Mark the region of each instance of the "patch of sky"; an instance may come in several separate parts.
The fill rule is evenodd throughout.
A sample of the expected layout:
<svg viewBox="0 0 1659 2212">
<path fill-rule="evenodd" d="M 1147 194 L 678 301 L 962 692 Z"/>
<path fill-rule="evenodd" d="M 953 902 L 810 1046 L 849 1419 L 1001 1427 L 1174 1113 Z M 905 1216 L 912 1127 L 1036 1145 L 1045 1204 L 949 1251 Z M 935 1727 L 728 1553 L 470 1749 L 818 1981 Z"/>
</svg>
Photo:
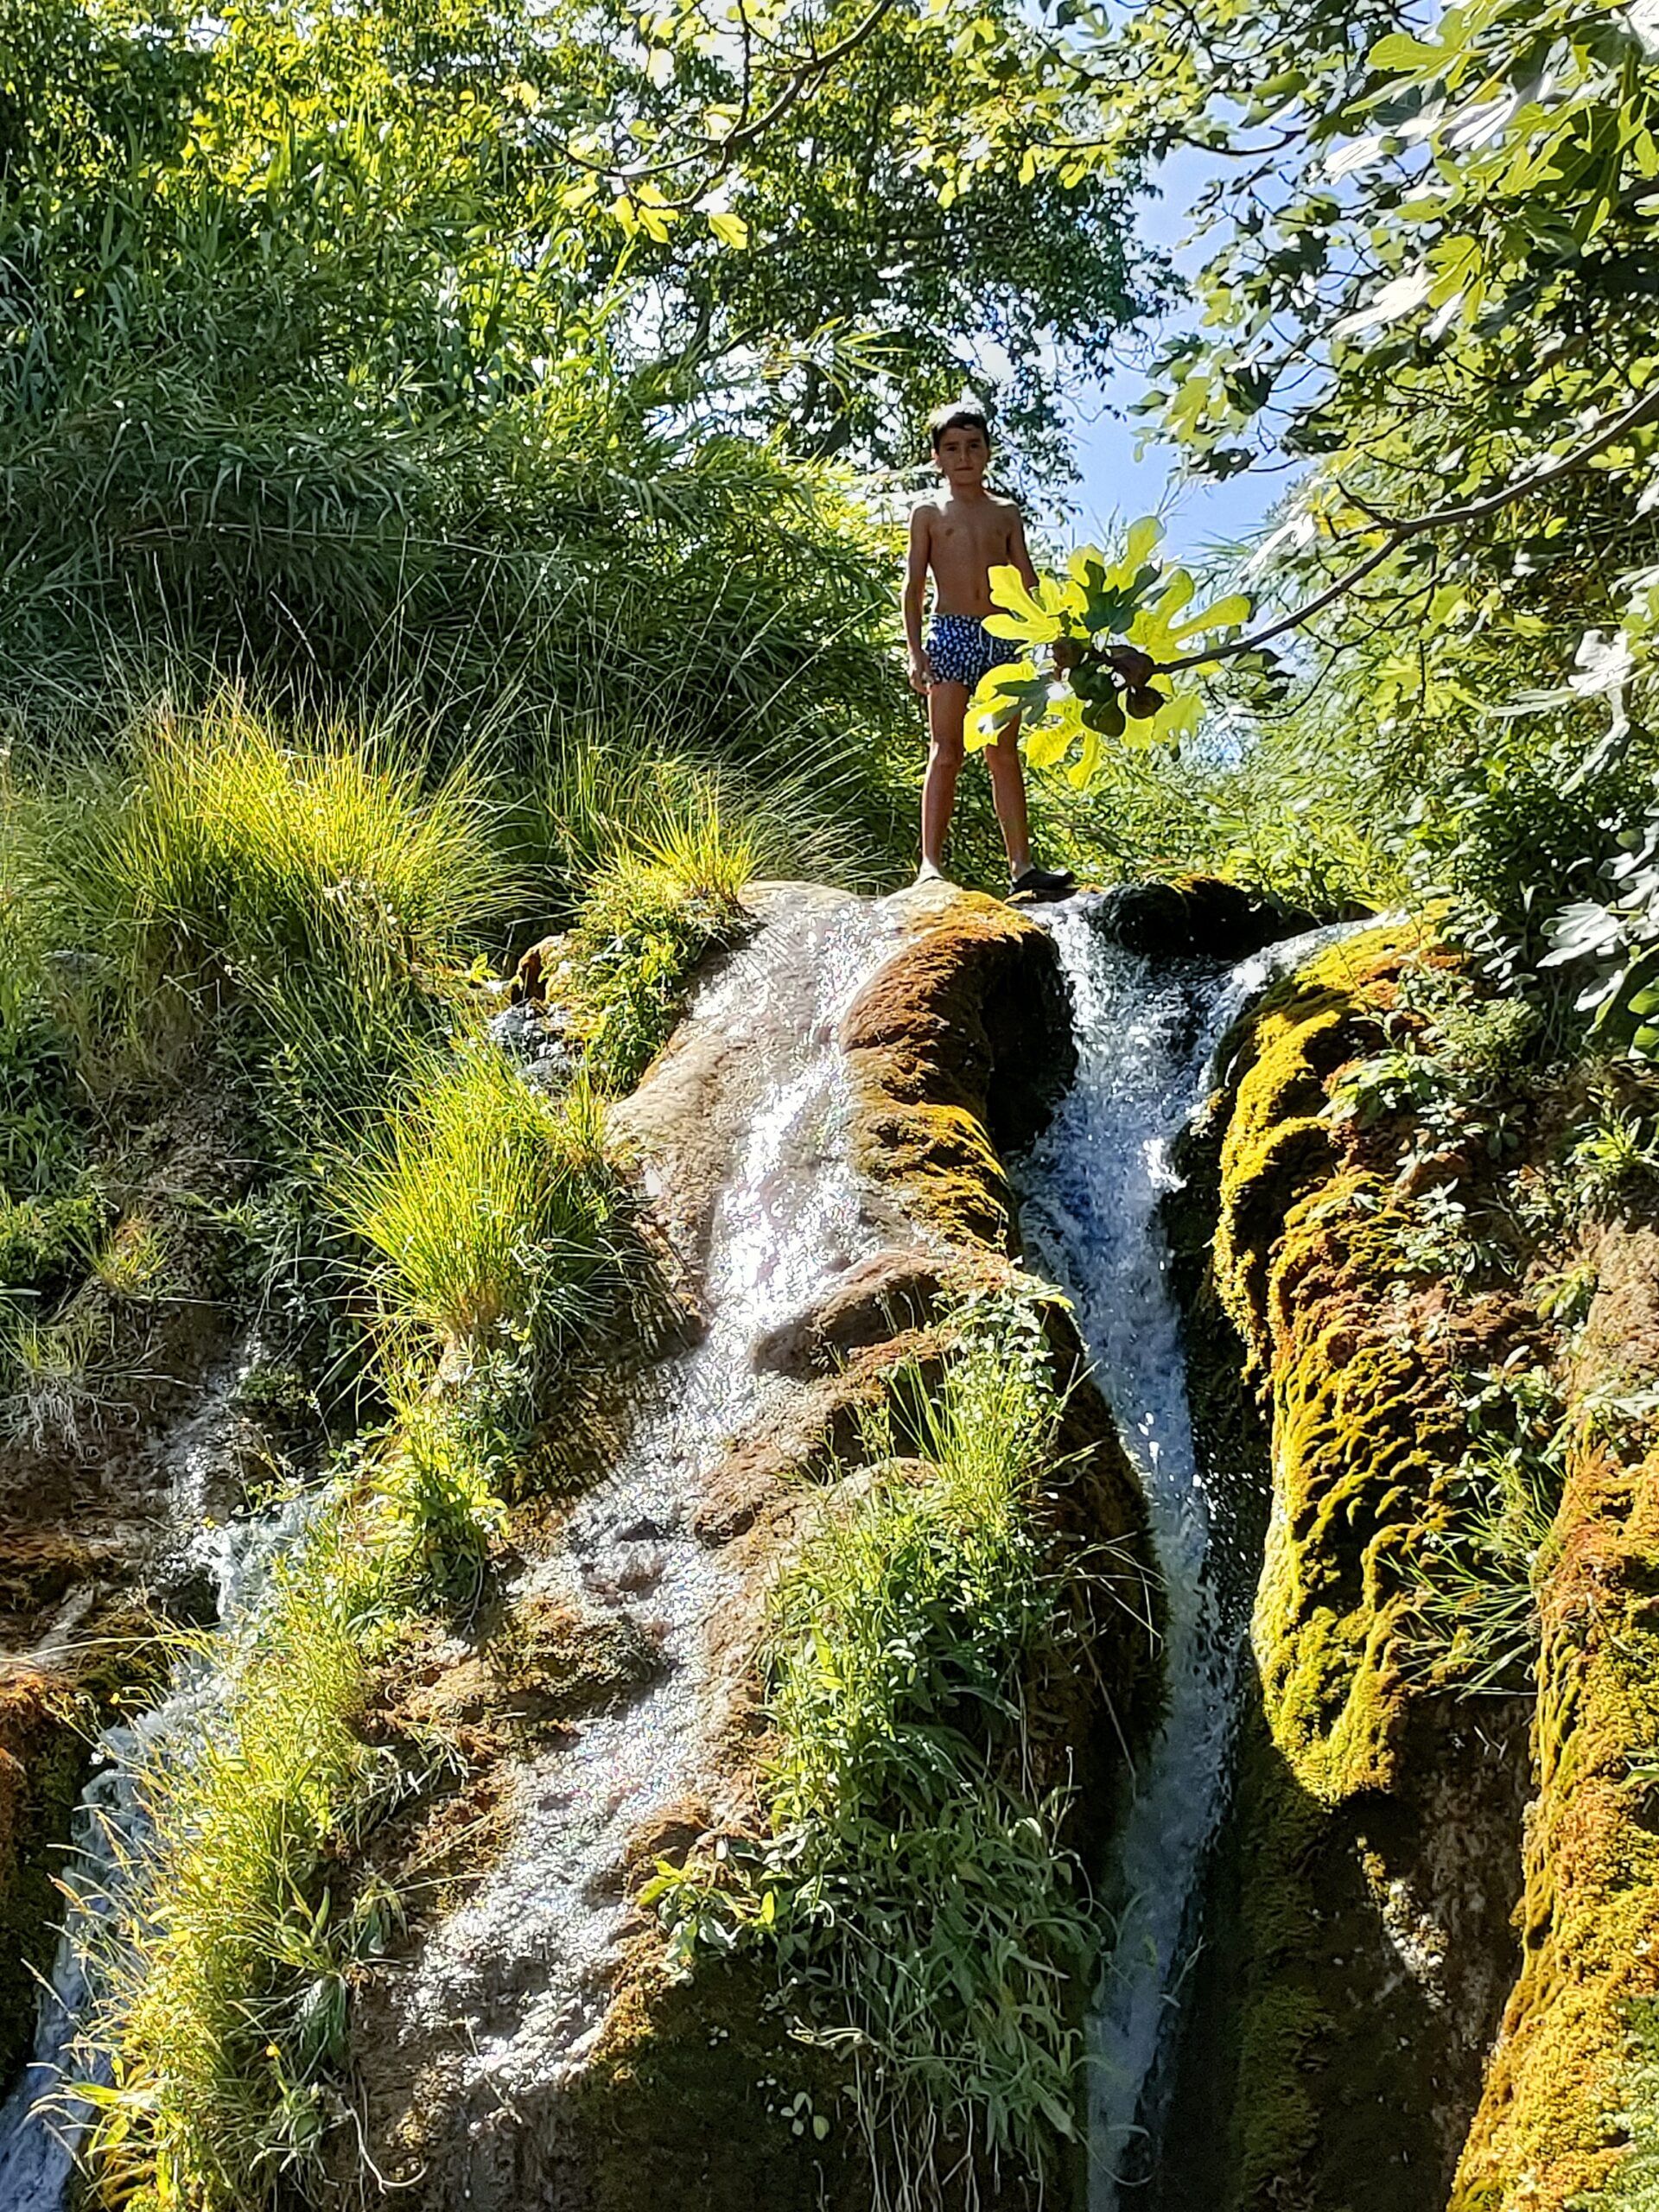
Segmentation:
<svg viewBox="0 0 1659 2212">
<path fill-rule="evenodd" d="M 1160 514 L 1166 526 L 1166 550 L 1173 556 L 1198 564 L 1258 535 L 1272 508 L 1294 481 L 1294 474 L 1265 456 L 1265 466 L 1218 482 L 1186 477 L 1172 449 L 1150 443 L 1141 452 L 1145 424 L 1130 412 L 1149 387 L 1144 365 L 1158 340 L 1197 325 L 1196 309 L 1179 301 L 1159 323 L 1137 337 L 1134 353 L 1106 382 L 1082 387 L 1073 396 L 1068 410 L 1082 479 L 1061 533 L 1071 543 L 1109 542 L 1119 524 L 1144 514 Z M 1179 272 L 1191 276 L 1199 257 L 1185 242 L 1197 196 L 1229 166 L 1200 149 L 1182 149 L 1162 163 L 1136 211 L 1136 238 L 1147 246 L 1167 251 Z"/>
</svg>

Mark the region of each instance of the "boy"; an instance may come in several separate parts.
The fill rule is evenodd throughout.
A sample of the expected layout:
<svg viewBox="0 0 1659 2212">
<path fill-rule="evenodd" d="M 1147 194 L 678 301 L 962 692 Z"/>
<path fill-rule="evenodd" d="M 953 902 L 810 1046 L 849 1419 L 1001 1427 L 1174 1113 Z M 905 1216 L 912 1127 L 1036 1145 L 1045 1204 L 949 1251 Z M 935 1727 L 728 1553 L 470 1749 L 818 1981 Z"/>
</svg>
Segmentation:
<svg viewBox="0 0 1659 2212">
<path fill-rule="evenodd" d="M 1016 503 L 988 492 L 984 480 L 991 450 L 987 417 L 967 399 L 937 413 L 930 424 L 933 460 L 943 480 L 940 493 L 919 503 L 912 515 L 904 608 L 911 685 L 926 696 L 931 747 L 922 797 L 922 859 L 917 881 L 939 879 L 963 752 L 963 727 L 969 696 L 988 669 L 1020 657 L 1015 648 L 985 632 L 983 620 L 995 611 L 988 582 L 991 568 L 1011 563 L 1031 587 L 1037 582 Z M 1065 896 L 1074 887 L 1070 871 L 1049 871 L 1033 866 L 1016 717 L 987 751 L 995 804 L 1008 860 L 1011 893 L 1050 899 Z M 922 639 L 923 607 L 929 570 L 933 577 L 935 603 L 925 648 Z"/>
</svg>

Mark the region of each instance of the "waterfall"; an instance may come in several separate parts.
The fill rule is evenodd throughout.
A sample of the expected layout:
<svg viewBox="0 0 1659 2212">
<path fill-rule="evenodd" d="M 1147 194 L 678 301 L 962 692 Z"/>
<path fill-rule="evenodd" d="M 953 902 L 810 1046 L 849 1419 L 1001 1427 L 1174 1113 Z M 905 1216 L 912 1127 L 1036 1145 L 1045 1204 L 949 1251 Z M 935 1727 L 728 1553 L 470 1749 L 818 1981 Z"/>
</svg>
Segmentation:
<svg viewBox="0 0 1659 2212">
<path fill-rule="evenodd" d="M 710 1065 L 728 1169 L 708 1226 L 702 1336 L 644 1376 L 630 1440 L 620 1462 L 576 1506 L 559 1553 L 527 1568 L 512 1596 L 563 1599 L 625 1617 L 652 1643 L 661 1664 L 637 1694 L 586 1715 L 517 1777 L 513 1838 L 464 1907 L 435 1928 L 404 1990 L 405 2020 L 421 2033 L 451 2031 L 480 2113 L 502 2111 L 579 2063 L 599 2022 L 626 1916 L 617 1869 L 626 1838 L 696 1774 L 713 1664 L 702 1626 L 721 1605 L 725 1567 L 691 1525 L 703 1478 L 740 1433 L 797 1387 L 753 1357 L 757 1341 L 806 1311 L 877 1244 L 845 1135 L 851 1098 L 836 1029 L 852 999 L 901 939 L 905 907 L 794 887 L 770 906 L 765 930 L 699 992 L 674 1068 Z M 1241 1575 L 1224 1573 L 1215 1509 L 1237 1471 L 1200 1466 L 1194 1449 L 1160 1216 L 1173 1143 L 1204 1095 L 1206 1066 L 1223 1033 L 1275 969 L 1306 957 L 1328 932 L 1243 961 L 1154 960 L 1125 952 L 1096 927 L 1098 902 L 1085 895 L 1045 911 L 1074 999 L 1078 1071 L 1049 1129 L 1015 1171 L 1029 1261 L 1066 1294 L 1144 1489 L 1166 1598 L 1166 1704 L 1160 1731 L 1138 1771 L 1109 1878 L 1116 1930 L 1092 2019 L 1091 2212 L 1114 2212 L 1122 2182 L 1145 2176 L 1176 1988 L 1195 1933 L 1201 1872 L 1222 1807 L 1242 1644 Z M 126 1857 L 143 1857 L 143 1821 L 130 1775 L 156 1731 L 199 1729 L 217 1691 L 211 1669 L 198 1662 L 154 1715 L 108 1738 L 76 1821 L 67 1920 L 30 2068 L 0 2113 L 0 2212 L 58 2212 L 68 2189 L 76 2114 L 30 2108 L 56 2082 L 87 2001 L 86 1944 Z M 305 1500 L 235 1533 L 202 1529 L 197 1554 L 215 1565 L 230 1632 L 256 1607 L 270 1554 L 303 1526 Z"/>
<path fill-rule="evenodd" d="M 1155 2145 L 1159 2075 L 1177 1983 L 1196 1931 L 1200 1876 L 1224 1799 L 1244 1620 L 1218 1553 L 1216 1507 L 1237 1471 L 1201 1466 L 1195 1451 L 1185 1390 L 1179 1319 L 1169 1284 L 1160 1205 L 1174 1182 L 1171 1148 L 1204 1098 L 1207 1068 L 1224 1033 L 1275 970 L 1307 956 L 1325 933 L 1272 949 L 1231 967 L 1216 960 L 1156 960 L 1122 950 L 1093 923 L 1096 903 L 1085 895 L 1046 914 L 1071 989 L 1079 1061 L 1076 1080 L 1050 1128 L 1020 1168 L 1022 1227 L 1033 1263 L 1065 1290 L 1147 1498 L 1154 1547 L 1166 1589 L 1166 1705 L 1160 1731 L 1138 1773 L 1109 1878 L 1116 1930 L 1091 2021 L 1090 2212 L 1113 2212 L 1123 2183 L 1143 2176 Z"/>
<path fill-rule="evenodd" d="M 406 2019 L 461 2037 L 461 2076 L 486 2109 L 498 2110 L 557 2081 L 581 2061 L 603 2019 L 615 1957 L 630 1918 L 620 1871 L 629 1835 L 707 1771 L 707 1732 L 718 1718 L 706 1629 L 725 1604 L 728 1568 L 692 1526 L 705 1476 L 766 1405 L 797 1387 L 755 1367 L 756 1340 L 811 1308 L 840 1276 L 877 1247 L 846 1139 L 852 1100 L 836 1029 L 853 997 L 899 941 L 900 912 L 884 903 L 800 893 L 771 912 L 761 936 L 698 995 L 681 1053 L 709 1045 L 720 1057 L 719 1095 L 734 1109 L 728 1166 L 713 1215 L 703 1286 L 706 1330 L 694 1345 L 645 1375 L 631 1437 L 620 1461 L 575 1510 L 561 1551 L 531 1571 L 518 1599 L 552 1597 L 628 1618 L 656 1647 L 661 1671 L 639 1694 L 576 1721 L 567 1741 L 529 1765 L 518 1779 L 514 1838 L 466 1906 L 432 1931 L 404 2006 Z"/>
</svg>

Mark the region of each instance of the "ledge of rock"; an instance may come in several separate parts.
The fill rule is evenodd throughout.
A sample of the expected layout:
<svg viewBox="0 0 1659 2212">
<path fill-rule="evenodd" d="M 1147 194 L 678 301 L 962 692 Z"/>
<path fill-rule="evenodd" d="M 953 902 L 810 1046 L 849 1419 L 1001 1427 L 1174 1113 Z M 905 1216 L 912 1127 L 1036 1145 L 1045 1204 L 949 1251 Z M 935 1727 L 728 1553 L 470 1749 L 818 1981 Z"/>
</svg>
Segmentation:
<svg viewBox="0 0 1659 2212">
<path fill-rule="evenodd" d="M 1200 874 L 1111 887 L 1098 894 L 1094 913 L 1096 926 L 1128 951 L 1166 957 L 1199 957 L 1236 962 L 1269 944 L 1313 930 L 1321 919 L 1360 918 L 1357 915 L 1317 917 L 1300 909 L 1281 906 L 1224 880 Z"/>
</svg>

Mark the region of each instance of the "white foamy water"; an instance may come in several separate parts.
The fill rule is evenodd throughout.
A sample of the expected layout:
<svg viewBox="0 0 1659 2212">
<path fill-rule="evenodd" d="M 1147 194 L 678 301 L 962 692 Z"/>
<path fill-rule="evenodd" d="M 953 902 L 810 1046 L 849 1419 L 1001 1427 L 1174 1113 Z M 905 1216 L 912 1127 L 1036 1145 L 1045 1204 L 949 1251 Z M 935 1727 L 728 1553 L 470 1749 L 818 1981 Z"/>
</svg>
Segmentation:
<svg viewBox="0 0 1659 2212">
<path fill-rule="evenodd" d="M 66 2092 L 67 2081 L 110 2078 L 106 2065 L 71 2047 L 87 2024 L 93 2003 L 92 1979 L 105 1924 L 123 1903 L 129 1880 L 140 1878 L 150 1833 L 137 1778 L 156 1754 L 187 1758 L 220 1704 L 226 1679 L 205 1658 L 195 1657 L 181 1668 L 165 1700 L 139 1719 L 104 1731 L 94 1751 L 94 1770 L 74 1813 L 61 1878 L 67 1893 L 60 1935 L 48 1986 L 42 1992 L 31 2056 L 0 2109 L 0 2212 L 58 2212 L 66 2199 L 88 2107 Z M 181 1424 L 164 1456 L 177 1541 L 183 1557 L 213 1577 L 219 1618 L 234 1632 L 253 1620 L 276 1553 L 296 1541 L 318 1497 L 299 1495 L 257 1519 L 232 1522 L 213 1517 L 224 1509 L 224 1436 L 233 1419 L 231 1394 L 250 1354 L 213 1376 L 200 1410 Z"/>
<path fill-rule="evenodd" d="M 1090 2212 L 1113 2212 L 1122 2181 L 1136 2170 L 1175 1983 L 1192 1938 L 1199 1878 L 1224 1794 L 1242 1625 L 1222 1600 L 1212 1506 L 1238 1471 L 1198 1465 L 1188 1410 L 1179 1317 L 1170 1287 L 1160 1202 L 1175 1182 L 1170 1150 L 1203 1098 L 1206 1068 L 1223 1034 L 1274 972 L 1305 956 L 1322 938 L 1271 949 L 1230 969 L 1218 962 L 1152 960 L 1120 949 L 1092 925 L 1087 896 L 1046 913 L 1073 994 L 1079 1065 L 1073 1087 L 1020 1172 L 1022 1227 L 1034 1262 L 1065 1291 L 1146 1495 L 1153 1541 L 1166 1589 L 1166 1706 L 1160 1730 L 1142 1765 L 1113 1857 L 1110 1892 L 1117 1932 L 1099 1990 L 1092 2035 Z"/>
<path fill-rule="evenodd" d="M 836 1030 L 855 995 L 899 940 L 900 918 L 892 907 L 844 899 L 774 912 L 753 949 L 734 960 L 694 1006 L 693 1021 L 726 1039 L 725 1078 L 742 1096 L 730 1163 L 714 1217 L 704 1289 L 705 1334 L 647 1377 L 631 1440 L 620 1464 L 575 1510 L 560 1553 L 535 1569 L 516 1594 L 556 1597 L 632 1619 L 660 1653 L 661 1673 L 643 1692 L 577 1723 L 574 1736 L 526 1769 L 517 1784 L 513 1840 L 470 1903 L 434 1931 L 405 2006 L 412 2019 L 461 2036 L 463 2080 L 502 2101 L 557 2080 L 582 2059 L 602 2021 L 628 1912 L 621 1885 L 625 1847 L 641 1822 L 684 1794 L 709 1768 L 707 1732 L 722 1715 L 722 1700 L 711 1694 L 708 1636 L 733 1585 L 719 1551 L 699 1541 L 690 1523 L 709 1471 L 788 1382 L 754 1369 L 755 1341 L 805 1311 L 880 1240 L 865 1219 L 847 1138 L 851 1098 Z"/>
</svg>

